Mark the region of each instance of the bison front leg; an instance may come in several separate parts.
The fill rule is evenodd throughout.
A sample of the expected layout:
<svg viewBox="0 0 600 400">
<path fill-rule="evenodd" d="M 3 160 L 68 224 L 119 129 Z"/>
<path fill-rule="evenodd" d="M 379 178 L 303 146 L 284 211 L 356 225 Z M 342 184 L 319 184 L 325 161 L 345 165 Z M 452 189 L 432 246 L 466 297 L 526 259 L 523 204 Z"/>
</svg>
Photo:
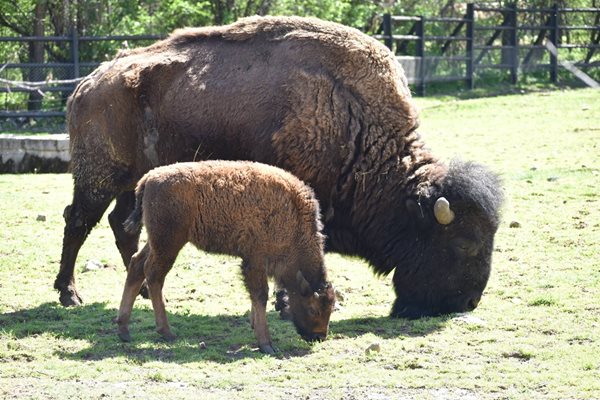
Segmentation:
<svg viewBox="0 0 600 400">
<path fill-rule="evenodd" d="M 92 195 L 88 195 L 81 191 L 76 187 L 72 204 L 66 207 L 64 211 L 65 226 L 64 230 L 63 245 L 61 257 L 60 268 L 54 283 L 54 288 L 60 292 L 60 301 L 63 306 L 74 306 L 82 304 L 82 300 L 77 291 L 75 283 L 74 268 L 76 259 L 80 249 L 91 230 L 98 222 L 108 207 L 113 197 L 108 193 Z"/>
<path fill-rule="evenodd" d="M 258 344 L 261 351 L 272 356 L 275 352 L 272 345 L 267 323 L 266 314 L 266 306 L 268 298 L 268 285 L 266 271 L 262 268 L 254 264 L 244 261 L 242 265 L 242 269 L 245 285 L 250 295 L 251 303 L 251 321 Z"/>
</svg>

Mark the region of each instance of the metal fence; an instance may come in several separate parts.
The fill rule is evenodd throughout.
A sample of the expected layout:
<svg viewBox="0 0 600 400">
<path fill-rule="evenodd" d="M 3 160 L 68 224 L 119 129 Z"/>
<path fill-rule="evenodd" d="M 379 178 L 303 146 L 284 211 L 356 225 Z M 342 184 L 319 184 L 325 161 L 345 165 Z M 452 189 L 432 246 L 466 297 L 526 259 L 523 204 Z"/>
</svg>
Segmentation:
<svg viewBox="0 0 600 400">
<path fill-rule="evenodd" d="M 424 95 L 427 87 L 437 82 L 462 82 L 471 90 L 476 83 L 485 81 L 489 70 L 507 74 L 508 81 L 516 83 L 520 75 L 543 72 L 551 82 L 557 82 L 562 59 L 571 59 L 570 70 L 599 71 L 600 60 L 594 60 L 600 52 L 600 8 L 520 8 L 515 5 L 492 7 L 480 4 L 467 4 L 464 16 L 451 18 L 416 16 L 395 16 L 387 14 L 383 16 L 380 29 L 374 36 L 382 41 L 392 50 L 403 65 L 410 83 L 415 86 L 417 94 Z M 108 60 L 114 56 L 114 45 L 103 53 L 106 42 L 119 42 L 124 47 L 145 45 L 165 36 L 162 35 L 122 36 L 80 36 L 75 32 L 68 37 L 0 37 L 0 45 L 15 43 L 22 46 L 38 42 L 62 46 L 63 56 L 61 62 L 26 63 L 10 60 L 0 60 L 0 109 L 0 131 L 28 130 L 63 131 L 66 101 L 79 78 L 88 74 L 101 63 L 97 60 Z M 589 24 L 567 25 L 564 21 L 571 15 L 585 15 Z M 7 83 L 11 77 L 22 76 L 22 81 Z M 522 21 L 541 21 L 534 24 Z"/>
<path fill-rule="evenodd" d="M 557 83 L 560 63 L 559 58 L 576 59 L 568 64 L 572 67 L 587 70 L 600 68 L 600 60 L 592 61 L 600 46 L 600 8 L 563 8 L 556 6 L 548 8 L 520 8 L 513 4 L 505 7 L 494 7 L 471 3 L 466 5 L 466 12 L 461 18 L 446 18 L 419 16 L 402 16 L 384 15 L 380 29 L 375 37 L 381 40 L 394 52 L 404 68 L 410 83 L 414 84 L 418 94 L 424 95 L 428 84 L 437 82 L 464 81 L 467 88 L 471 89 L 475 86 L 476 78 L 491 70 L 508 71 L 510 83 L 516 84 L 520 74 L 547 71 L 549 81 Z M 569 14 L 586 14 L 594 24 L 567 25 L 563 22 Z M 534 24 L 520 22 L 533 20 L 541 22 Z"/>
<path fill-rule="evenodd" d="M 41 63 L 23 62 L 12 60 L 0 60 L 0 97 L 4 104 L 0 104 L 0 132 L 24 130 L 31 131 L 64 131 L 64 122 L 66 101 L 80 79 L 90 73 L 105 60 L 111 59 L 115 54 L 102 54 L 102 43 L 117 42 L 119 47 L 124 48 L 149 44 L 164 37 L 164 35 L 126 35 L 104 36 L 80 36 L 75 31 L 69 36 L 44 36 L 0 37 L 0 45 L 14 43 L 21 47 L 36 42 L 47 44 L 61 44 L 68 48 L 68 56 L 59 62 L 54 61 Z M 88 50 L 93 47 L 97 55 L 92 61 L 82 56 L 82 51 Z M 21 76 L 22 80 L 13 80 L 14 76 Z M 35 77 L 28 81 L 26 77 Z"/>
</svg>

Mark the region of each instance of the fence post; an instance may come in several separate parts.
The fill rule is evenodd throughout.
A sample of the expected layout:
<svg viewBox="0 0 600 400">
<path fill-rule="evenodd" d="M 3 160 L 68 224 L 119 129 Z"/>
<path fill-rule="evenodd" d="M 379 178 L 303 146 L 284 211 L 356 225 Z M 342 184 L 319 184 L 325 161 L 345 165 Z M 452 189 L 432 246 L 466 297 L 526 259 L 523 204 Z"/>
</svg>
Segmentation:
<svg viewBox="0 0 600 400">
<path fill-rule="evenodd" d="M 509 20 L 510 20 L 509 24 L 511 28 L 509 40 L 510 40 L 510 46 L 512 46 L 512 50 L 510 60 L 511 68 L 510 66 L 511 76 L 511 83 L 516 84 L 518 80 L 519 54 L 518 44 L 517 27 L 517 3 L 512 3 L 508 5 L 510 16 Z"/>
<path fill-rule="evenodd" d="M 425 16 L 419 16 L 419 20 L 416 25 L 416 34 L 419 38 L 416 43 L 416 57 L 420 58 L 419 68 L 418 75 L 418 80 L 416 90 L 418 95 L 423 96 L 425 95 L 425 81 L 426 73 L 425 50 L 424 28 L 425 22 Z"/>
<path fill-rule="evenodd" d="M 558 57 L 559 19 L 559 12 L 558 5 L 554 4 L 552 9 L 551 20 L 550 39 L 551 43 L 555 46 L 556 50 L 556 54 L 550 51 L 550 78 L 553 83 L 557 83 L 558 75 Z"/>
<path fill-rule="evenodd" d="M 466 59 L 467 57 L 466 66 L 466 83 L 467 89 L 472 90 L 474 87 L 474 56 L 473 52 L 474 40 L 474 20 L 475 16 L 473 3 L 467 3 L 466 17 Z"/>
<path fill-rule="evenodd" d="M 79 40 L 78 33 L 76 27 L 72 27 L 71 32 L 71 53 L 73 68 L 73 74 L 72 78 L 80 78 L 79 52 Z"/>
<path fill-rule="evenodd" d="M 383 15 L 383 26 L 384 42 L 385 46 L 389 48 L 392 52 L 393 51 L 392 46 L 393 48 L 392 29 L 392 23 L 391 14 L 387 13 Z"/>
</svg>

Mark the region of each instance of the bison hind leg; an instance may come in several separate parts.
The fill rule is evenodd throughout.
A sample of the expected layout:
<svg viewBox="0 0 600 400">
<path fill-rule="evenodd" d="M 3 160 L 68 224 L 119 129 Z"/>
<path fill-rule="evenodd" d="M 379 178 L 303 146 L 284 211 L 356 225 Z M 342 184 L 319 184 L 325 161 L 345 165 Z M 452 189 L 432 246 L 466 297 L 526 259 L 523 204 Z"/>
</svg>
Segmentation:
<svg viewBox="0 0 600 400">
<path fill-rule="evenodd" d="M 109 222 L 115 238 L 115 242 L 125 266 L 127 268 L 133 255 L 137 253 L 140 233 L 128 233 L 124 228 L 124 222 L 134 209 L 135 201 L 135 195 L 134 191 L 126 191 L 117 196 L 115 207 L 108 217 Z M 144 282 L 139 292 L 143 298 L 148 299 L 149 295 L 147 284 L 148 283 Z"/>
<path fill-rule="evenodd" d="M 125 231 L 123 224 L 125 220 L 133 210 L 135 203 L 135 195 L 133 191 L 127 191 L 117 195 L 115 207 L 108 217 L 109 222 L 115 237 L 117 247 L 121 255 L 124 265 L 128 266 L 132 256 L 137 252 L 138 246 L 139 234 L 130 234 Z"/>
</svg>

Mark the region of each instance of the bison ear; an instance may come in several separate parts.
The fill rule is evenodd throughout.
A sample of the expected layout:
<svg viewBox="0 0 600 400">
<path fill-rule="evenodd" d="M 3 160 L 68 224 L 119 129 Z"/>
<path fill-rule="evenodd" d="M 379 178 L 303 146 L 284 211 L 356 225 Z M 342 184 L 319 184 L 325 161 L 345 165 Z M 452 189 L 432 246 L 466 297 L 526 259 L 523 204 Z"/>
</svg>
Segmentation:
<svg viewBox="0 0 600 400">
<path fill-rule="evenodd" d="M 298 286 L 300 289 L 300 294 L 303 296 L 308 296 L 312 291 L 309 282 L 306 280 L 301 271 L 298 271 L 296 275 Z"/>
<path fill-rule="evenodd" d="M 421 207 L 421 205 L 414 199 L 410 198 L 405 202 L 408 213 L 412 216 L 410 217 L 423 219 L 426 217 L 425 216 Z"/>
<path fill-rule="evenodd" d="M 336 300 L 336 296 L 335 289 L 329 282 L 328 285 L 324 294 L 327 302 L 329 304 L 335 304 Z"/>
<path fill-rule="evenodd" d="M 428 228 L 431 224 L 431 220 L 428 216 L 425 206 L 413 198 L 409 198 L 405 203 L 409 219 L 415 224 L 418 229 L 424 229 Z"/>
</svg>

